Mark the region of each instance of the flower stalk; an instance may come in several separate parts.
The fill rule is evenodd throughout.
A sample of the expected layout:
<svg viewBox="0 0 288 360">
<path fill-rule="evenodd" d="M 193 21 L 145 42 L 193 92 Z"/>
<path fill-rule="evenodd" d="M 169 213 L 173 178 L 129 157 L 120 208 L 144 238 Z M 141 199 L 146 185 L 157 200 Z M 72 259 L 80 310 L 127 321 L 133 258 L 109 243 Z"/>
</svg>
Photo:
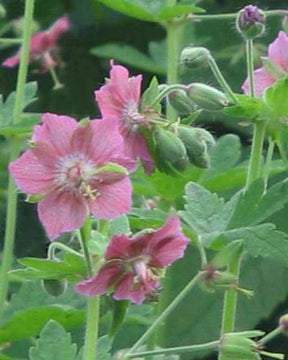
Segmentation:
<svg viewBox="0 0 288 360">
<path fill-rule="evenodd" d="M 13 255 L 16 219 L 17 197 L 17 191 L 11 175 L 9 175 L 7 210 L 3 256 L 3 260 L 0 273 L 0 322 L 2 317 L 8 290 L 8 278 L 7 274 L 11 267 Z M 15 105 L 13 113 L 13 124 L 16 124 L 20 122 L 22 113 L 24 97 L 24 90 L 27 77 L 30 42 L 32 31 L 34 7 L 34 0 L 26 0 L 25 5 L 25 9 L 23 29 L 23 42 L 20 63 L 17 80 L 16 95 Z M 10 143 L 10 162 L 14 161 L 18 156 L 21 148 L 19 141 L 15 138 L 11 138 Z"/>
</svg>

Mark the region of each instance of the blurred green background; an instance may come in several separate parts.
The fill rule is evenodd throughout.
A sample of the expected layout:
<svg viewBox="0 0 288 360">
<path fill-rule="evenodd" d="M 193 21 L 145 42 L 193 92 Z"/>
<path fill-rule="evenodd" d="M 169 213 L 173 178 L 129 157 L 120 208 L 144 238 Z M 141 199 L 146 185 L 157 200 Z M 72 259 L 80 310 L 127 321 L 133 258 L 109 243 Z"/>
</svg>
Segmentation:
<svg viewBox="0 0 288 360">
<path fill-rule="evenodd" d="M 128 64 L 131 74 L 144 73 L 143 89 L 147 86 L 155 71 L 160 82 L 165 82 L 166 55 L 165 51 L 165 31 L 160 25 L 135 19 L 118 13 L 93 0 L 36 0 L 35 19 L 41 29 L 49 26 L 59 17 L 66 13 L 72 20 L 72 29 L 61 38 L 63 64 L 57 71 L 64 88 L 54 91 L 50 73 L 39 75 L 29 72 L 29 81 L 34 80 L 38 82 L 38 100 L 29 110 L 37 112 L 52 112 L 69 115 L 79 119 L 86 117 L 95 118 L 100 115 L 92 93 L 102 85 L 109 72 L 109 59 L 114 57 L 116 63 Z M 266 283 L 267 288 L 253 300 L 241 299 L 242 312 L 237 321 L 240 329 L 242 324 L 252 326 L 258 325 L 263 331 L 270 331 L 276 326 L 278 317 L 288 310 L 287 301 L 287 271 L 274 263 L 266 263 L 264 268 L 259 260 L 248 260 L 244 272 L 250 276 L 243 275 L 244 285 L 252 289 L 262 284 L 259 277 Z M 235 92 L 240 92 L 241 85 L 246 76 L 244 49 L 244 44 L 232 20 L 211 20 L 186 24 L 183 34 L 182 46 L 191 45 L 205 46 L 211 50 L 226 78 Z M 222 295 L 211 298 L 210 294 L 205 295 L 199 291 L 186 299 L 169 321 L 170 330 L 165 341 L 167 345 L 178 345 L 213 340 L 212 334 L 218 334 L 220 326 L 218 319 L 221 314 Z M 20 195 L 18 207 L 17 232 L 15 257 L 32 256 L 45 257 L 48 241 L 37 219 L 35 205 L 24 202 L 24 197 Z M 240 136 L 244 154 L 248 149 L 251 134 L 248 129 L 240 127 L 232 121 L 206 113 L 198 120 L 217 137 L 232 132 Z M 178 262 L 170 274 L 172 281 L 170 298 L 173 298 L 196 270 L 199 262 L 198 254 L 192 253 L 188 260 Z M 241 0 L 203 0 L 196 3 L 210 13 L 236 12 L 249 3 Z M 256 40 L 256 66 L 260 65 L 260 55 L 265 55 L 267 45 L 275 38 L 281 26 L 281 17 L 269 18 L 264 36 Z M 3 238 L 5 219 L 5 192 L 7 177 L 7 150 L 2 140 L 0 167 L 0 237 Z M 199 81 L 218 86 L 216 81 L 207 69 L 199 68 L 192 71 L 188 71 L 179 66 L 179 79 L 184 82 Z M 0 93 L 6 96 L 15 89 L 17 69 L 0 68 Z M 23 15 L 25 0 L 2 0 L 7 12 L 7 18 L 0 21 L 0 26 Z M 122 329 L 117 336 L 115 348 L 129 346 L 139 335 L 132 323 Z M 264 9 L 288 8 L 287 1 L 275 0 L 260 0 L 252 3 Z M 142 64 L 126 50 L 121 52 L 120 47 L 129 46 L 150 57 L 150 63 Z M 288 341 L 283 337 L 274 341 L 269 349 L 288 354 Z M 273 220 L 281 230 L 288 231 L 285 216 L 287 209 L 276 216 Z M 0 56 L 1 62 L 16 51 L 18 47 L 10 47 L 1 49 Z M 76 341 L 81 341 L 81 329 L 72 333 Z M 267 292 L 275 296 L 267 302 L 265 297 Z M 4 35 L 14 37 L 15 33 L 11 31 Z M 284 285 L 279 290 L 278 281 Z M 191 307 L 191 321 L 188 319 Z M 198 313 L 199 301 L 202 306 Z"/>
</svg>

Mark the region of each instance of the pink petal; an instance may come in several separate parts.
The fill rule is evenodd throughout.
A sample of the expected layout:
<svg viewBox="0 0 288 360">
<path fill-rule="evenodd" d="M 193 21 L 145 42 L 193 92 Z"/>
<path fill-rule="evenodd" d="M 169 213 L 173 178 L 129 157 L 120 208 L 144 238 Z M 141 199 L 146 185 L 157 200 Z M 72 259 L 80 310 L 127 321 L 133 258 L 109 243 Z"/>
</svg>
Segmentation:
<svg viewBox="0 0 288 360">
<path fill-rule="evenodd" d="M 132 198 L 132 188 L 131 183 L 129 177 L 125 177 L 125 178 L 117 182 L 110 184 L 105 184 L 101 183 L 96 187 L 99 191 L 100 195 L 94 200 L 89 200 L 89 207 L 91 212 L 96 218 L 105 219 L 111 219 L 117 217 L 121 215 L 129 212 L 131 208 Z"/>
<path fill-rule="evenodd" d="M 54 24 L 48 31 L 49 36 L 52 43 L 55 44 L 60 36 L 69 30 L 70 26 L 70 22 L 68 16 L 64 16 L 60 18 L 59 18 Z"/>
<path fill-rule="evenodd" d="M 127 156 L 133 158 L 131 159 L 135 159 L 139 158 L 141 161 L 144 167 L 146 173 L 149 174 L 153 171 L 154 167 L 154 162 L 152 157 L 148 149 L 148 147 L 145 138 L 141 133 L 140 131 L 135 133 L 130 132 L 126 132 L 123 134 L 124 142 L 124 151 Z"/>
<path fill-rule="evenodd" d="M 280 31 L 277 38 L 276 37 L 275 41 L 270 44 L 268 50 L 268 57 L 279 65 L 286 71 L 288 71 L 288 37 L 284 31 Z"/>
<path fill-rule="evenodd" d="M 32 140 L 41 142 L 45 142 L 49 144 L 59 155 L 65 155 L 71 151 L 71 139 L 74 131 L 78 126 L 77 122 L 73 118 L 66 116 L 61 116 L 54 114 L 48 113 L 44 113 L 42 117 L 43 124 L 35 127 L 33 136 Z"/>
<path fill-rule="evenodd" d="M 20 61 L 20 57 L 17 55 L 15 56 L 13 56 L 6 59 L 2 64 L 2 66 L 9 67 L 14 67 L 18 65 Z"/>
<path fill-rule="evenodd" d="M 76 291 L 82 294 L 89 296 L 94 296 L 103 294 L 110 290 L 111 287 L 121 278 L 124 271 L 123 266 L 119 262 L 115 262 L 104 266 L 98 273 L 97 275 L 85 281 L 78 283 L 75 287 Z"/>
<path fill-rule="evenodd" d="M 105 255 L 105 260 L 118 259 L 129 257 L 130 253 L 130 246 L 132 242 L 127 235 L 121 234 L 122 235 L 117 235 L 113 236 L 106 250 Z"/>
<path fill-rule="evenodd" d="M 135 304 L 140 305 L 145 299 L 146 295 L 156 289 L 159 285 L 159 281 L 151 281 L 144 284 L 135 284 L 134 279 L 134 274 L 130 273 L 123 277 L 123 278 L 116 287 L 115 292 L 114 290 L 113 298 L 117 300 L 129 300 Z"/>
<path fill-rule="evenodd" d="M 34 154 L 32 150 L 28 150 L 17 160 L 10 164 L 9 169 L 11 172 L 18 187 L 24 192 L 30 194 L 42 194 L 47 192 L 53 185 L 54 178 L 54 174 L 49 167 L 40 162 L 38 157 Z"/>
<path fill-rule="evenodd" d="M 138 235 L 133 239 L 135 248 L 137 249 L 137 247 L 142 248 L 144 253 L 148 254 L 152 257 L 149 263 L 150 266 L 165 268 L 178 259 L 184 257 L 184 252 L 190 240 L 183 235 L 181 228 L 181 224 L 179 218 L 176 216 L 171 216 L 167 221 L 165 225 L 159 229 L 149 234 L 143 235 Z"/>
<path fill-rule="evenodd" d="M 42 54 L 50 49 L 52 44 L 48 34 L 47 32 L 40 32 L 36 34 L 31 38 L 30 49 L 30 57 L 36 57 Z"/>
<path fill-rule="evenodd" d="M 38 208 L 38 215 L 41 222 L 45 228 L 48 236 L 50 240 L 52 240 L 59 236 L 61 233 L 73 231 L 79 228 L 83 225 L 84 220 L 87 215 L 87 210 L 86 205 L 82 198 L 77 198 L 72 194 L 68 192 L 60 192 L 54 191 L 38 203 L 37 210 Z"/>
<path fill-rule="evenodd" d="M 121 117 L 127 105 L 132 102 L 138 104 L 140 99 L 141 84 L 142 80 L 141 74 L 136 77 L 129 78 L 129 74 L 128 70 L 124 67 L 118 65 L 114 66 L 112 61 L 112 68 L 110 72 L 110 79 L 108 83 L 102 86 L 99 90 L 95 92 L 95 98 L 99 105 L 102 115 L 105 116 L 115 115 Z"/>
<path fill-rule="evenodd" d="M 254 71 L 255 93 L 256 97 L 260 97 L 264 90 L 269 87 L 275 83 L 276 79 L 266 71 L 264 67 L 263 67 Z M 245 94 L 249 94 L 249 90 L 250 86 L 249 87 L 248 77 L 243 84 L 242 86 L 242 90 L 243 90 Z"/>
</svg>

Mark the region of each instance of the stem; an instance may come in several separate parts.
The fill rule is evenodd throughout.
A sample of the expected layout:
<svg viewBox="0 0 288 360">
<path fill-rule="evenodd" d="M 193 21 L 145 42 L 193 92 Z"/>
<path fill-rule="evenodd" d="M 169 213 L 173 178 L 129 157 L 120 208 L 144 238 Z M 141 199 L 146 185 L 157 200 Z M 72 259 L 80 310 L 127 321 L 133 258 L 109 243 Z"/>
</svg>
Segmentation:
<svg viewBox="0 0 288 360">
<path fill-rule="evenodd" d="M 155 321 L 141 337 L 124 356 L 123 359 L 128 358 L 128 355 L 130 355 L 144 342 L 145 342 L 154 331 L 167 317 L 184 298 L 197 283 L 201 277 L 201 273 L 198 273 L 186 286 L 176 297 L 170 304 L 161 314 Z"/>
<path fill-rule="evenodd" d="M 273 157 L 274 150 L 275 144 L 274 140 L 270 137 L 269 140 L 269 144 L 267 153 L 266 157 L 266 161 L 264 171 L 264 179 L 265 189 L 266 191 L 267 187 L 270 171 L 271 164 Z"/>
<path fill-rule="evenodd" d="M 206 266 L 208 261 L 207 262 L 207 257 L 205 249 L 203 245 L 203 242 L 201 236 L 199 235 L 196 240 L 198 249 L 200 254 L 201 261 L 201 265 L 202 269 Z"/>
<path fill-rule="evenodd" d="M 195 345 L 185 346 L 172 348 L 155 350 L 156 351 L 150 351 L 135 353 L 128 355 L 124 355 L 129 358 L 132 357 L 138 358 L 139 357 L 144 357 L 148 355 L 153 355 L 166 354 L 177 354 L 189 352 L 195 352 L 210 351 L 217 350 L 219 345 L 219 341 L 210 342 L 210 343 Z"/>
<path fill-rule="evenodd" d="M 219 68 L 215 60 L 211 54 L 208 59 L 208 62 L 211 69 L 214 75 L 223 89 L 229 96 L 231 101 L 237 104 L 238 103 L 238 99 L 237 98 L 233 92 L 229 85 L 226 81 Z"/>
<path fill-rule="evenodd" d="M 20 44 L 22 43 L 22 39 L 8 38 L 0 38 L 0 44 L 10 44 L 8 45 L 12 44 L 10 45 Z"/>
<path fill-rule="evenodd" d="M 192 20 L 213 20 L 232 19 L 236 19 L 238 13 L 227 13 L 225 14 L 216 14 L 198 15 L 194 15 L 194 14 L 189 17 Z M 279 9 L 275 9 L 277 10 L 273 10 L 265 11 L 265 15 L 268 16 L 279 16 L 277 15 L 283 16 L 288 15 L 288 11 L 287 10 Z"/>
<path fill-rule="evenodd" d="M 98 331 L 99 323 L 100 301 L 100 296 L 90 297 L 87 300 L 86 326 L 84 346 L 83 355 L 83 360 L 95 360 L 97 357 L 97 347 Z M 87 269 L 88 277 L 92 277 L 92 266 L 89 253 L 87 244 L 90 237 L 91 231 L 91 224 L 90 219 L 91 218 L 87 217 L 82 228 L 80 230 L 80 239 L 86 261 L 87 265 Z"/>
<path fill-rule="evenodd" d="M 56 242 L 52 242 L 49 247 L 48 250 L 47 258 L 52 260 L 56 258 L 55 254 L 55 250 L 57 249 L 62 250 L 69 253 L 79 256 L 83 256 L 81 254 L 74 250 L 62 243 Z"/>
<path fill-rule="evenodd" d="M 187 91 L 187 86 L 179 84 L 175 84 L 171 85 L 166 88 L 161 92 L 160 92 L 151 105 L 151 107 L 152 107 L 158 103 L 167 95 L 172 91 L 177 90 L 182 90 Z"/>
<path fill-rule="evenodd" d="M 50 67 L 49 70 L 50 73 L 53 81 L 54 82 L 54 86 L 53 89 L 59 89 L 63 87 L 63 86 L 59 80 L 55 70 L 53 67 Z"/>
<path fill-rule="evenodd" d="M 9 176 L 7 208 L 7 209 L 3 255 L 3 261 L 0 273 L 0 323 L 1 321 L 8 290 L 8 279 L 7 274 L 11 267 L 13 255 L 15 232 L 17 201 L 17 190 L 10 174 Z M 20 65 L 18 73 L 15 104 L 13 114 L 13 124 L 17 123 L 21 120 L 21 116 L 23 107 L 24 94 L 24 90 L 27 76 L 29 55 L 31 32 L 32 34 L 32 26 L 34 7 L 34 0 L 26 0 L 25 5 L 25 9 L 23 29 L 23 44 L 21 54 Z M 10 143 L 10 162 L 15 160 L 19 156 L 20 150 L 20 145 L 18 140 L 11 138 Z"/>
<path fill-rule="evenodd" d="M 258 342 L 259 345 L 263 345 L 265 344 L 277 336 L 281 333 L 281 329 L 282 328 L 278 327 L 276 328 L 272 331 L 266 335 L 261 339 Z"/>
<path fill-rule="evenodd" d="M 251 39 L 247 40 L 246 41 L 246 52 L 247 68 L 248 80 L 249 84 L 249 88 L 250 96 L 254 97 L 255 95 L 254 75 L 253 73 L 254 69 L 253 47 L 253 40 Z"/>
</svg>

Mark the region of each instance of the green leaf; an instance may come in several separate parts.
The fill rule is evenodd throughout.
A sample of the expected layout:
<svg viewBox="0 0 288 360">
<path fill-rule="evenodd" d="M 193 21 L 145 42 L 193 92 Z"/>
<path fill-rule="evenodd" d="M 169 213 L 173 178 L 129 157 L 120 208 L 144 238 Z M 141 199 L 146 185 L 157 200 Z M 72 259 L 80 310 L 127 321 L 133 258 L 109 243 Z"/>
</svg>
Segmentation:
<svg viewBox="0 0 288 360">
<path fill-rule="evenodd" d="M 84 324 L 85 320 L 85 310 L 76 310 L 66 305 L 52 305 L 48 306 L 36 307 L 17 312 L 13 318 L 0 327 L 0 343 L 2 343 L 24 339 L 38 334 L 46 323 L 51 319 L 52 319 L 58 322 L 63 326 L 68 329 Z"/>
<path fill-rule="evenodd" d="M 144 209 L 132 208 L 132 209 L 129 214 L 129 218 L 130 222 L 132 228 L 140 230 L 148 228 L 156 228 L 162 226 L 163 224 L 167 219 L 168 215 L 166 212 L 159 210 L 148 210 Z"/>
<path fill-rule="evenodd" d="M 32 347 L 29 352 L 29 360 L 53 360 L 57 359 L 66 360 L 72 360 L 76 359 L 76 355 L 77 349 L 76 345 L 71 343 L 71 337 L 69 333 L 66 333 L 65 329 L 58 323 L 56 321 L 50 320 L 40 333 L 40 336 L 36 343 L 35 347 Z"/>
<path fill-rule="evenodd" d="M 103 336 L 98 339 L 97 352 L 98 352 L 97 356 L 97 360 L 111 360 L 111 356 L 110 352 L 112 345 L 112 341 L 114 340 L 110 339 L 106 334 L 105 336 Z M 77 360 L 83 360 L 83 347 L 79 353 L 78 352 Z"/>
<path fill-rule="evenodd" d="M 82 278 L 86 276 L 86 265 L 83 257 L 68 253 L 64 257 L 63 261 L 58 260 L 54 260 L 31 258 L 23 258 L 18 260 L 19 263 L 27 267 L 26 269 L 21 269 L 15 270 L 10 272 L 10 276 L 15 277 L 20 277 L 28 279 L 65 279 L 77 281 Z"/>
<path fill-rule="evenodd" d="M 3 99 L 1 94 L 0 105 L 0 127 L 3 127 L 8 125 L 12 123 L 13 119 L 13 114 L 15 105 L 16 97 L 16 92 L 12 92 L 8 97 L 5 102 L 6 103 L 3 103 Z M 30 104 L 36 100 L 35 96 L 37 91 L 37 82 L 30 82 L 25 85 L 24 92 L 24 98 L 22 110 L 24 109 Z"/>
<path fill-rule="evenodd" d="M 239 104 L 232 106 L 226 107 L 223 111 L 226 115 L 235 117 L 244 118 L 250 121 L 257 120 L 271 120 L 271 110 L 263 100 L 259 98 L 253 98 L 249 96 L 245 95 L 237 95 L 237 97 Z"/>
<path fill-rule="evenodd" d="M 198 7 L 191 5 L 177 5 L 173 6 L 167 6 L 161 9 L 157 14 L 157 20 L 160 21 L 166 20 L 170 20 L 176 17 L 195 13 L 201 13 L 205 12 L 205 10 L 199 7 Z"/>
<path fill-rule="evenodd" d="M 159 84 L 157 78 L 154 76 L 151 81 L 148 88 L 145 91 L 141 99 L 141 106 L 145 108 L 145 106 L 151 106 L 158 95 L 159 93 L 159 87 L 158 89 Z"/>
<path fill-rule="evenodd" d="M 7 137 L 18 135 L 26 135 L 24 134 L 30 135 L 33 131 L 34 127 L 41 122 L 41 119 L 39 115 L 34 115 L 32 114 L 28 116 L 30 117 L 25 116 L 19 123 L 13 125 L 0 127 L 0 135 Z"/>
<path fill-rule="evenodd" d="M 272 110 L 273 117 L 277 119 L 284 117 L 284 118 L 288 116 L 288 105 L 287 101 L 288 93 L 288 77 L 286 77 L 279 80 L 272 86 L 267 89 L 264 94 L 264 100 L 266 103 Z"/>
<path fill-rule="evenodd" d="M 186 125 L 191 125 L 198 117 L 202 112 L 202 109 L 198 109 L 200 110 L 197 110 L 190 114 L 188 117 L 181 119 L 181 124 Z"/>
<path fill-rule="evenodd" d="M 123 301 L 113 301 L 113 308 L 112 321 L 109 330 L 109 336 L 113 338 L 121 325 L 123 322 L 125 318 L 126 312 L 129 306 L 129 301 L 125 300 Z"/>
<path fill-rule="evenodd" d="M 127 216 L 126 215 L 122 215 L 122 216 L 115 218 L 109 222 L 109 226 L 108 235 L 109 238 L 114 235 L 119 234 L 128 234 L 130 233 L 130 229 L 129 220 Z"/>
<path fill-rule="evenodd" d="M 135 48 L 129 45 L 114 43 L 110 43 L 92 48 L 90 52 L 94 55 L 102 57 L 109 59 L 114 59 L 124 64 L 130 65 L 148 72 L 155 74 L 165 75 L 166 69 L 165 58 L 162 62 L 162 55 L 160 59 L 158 53 L 163 50 L 162 41 L 157 43 L 158 45 L 157 50 L 157 54 L 156 58 L 153 57 L 151 52 L 147 55 L 143 53 Z M 152 42 L 150 43 L 150 51 L 151 49 Z"/>
<path fill-rule="evenodd" d="M 151 21 L 151 22 L 155 21 L 155 18 L 153 14 L 142 5 L 140 1 L 130 0 L 97 0 L 101 3 L 125 15 L 133 17 L 142 20 L 147 21 Z"/>
</svg>

